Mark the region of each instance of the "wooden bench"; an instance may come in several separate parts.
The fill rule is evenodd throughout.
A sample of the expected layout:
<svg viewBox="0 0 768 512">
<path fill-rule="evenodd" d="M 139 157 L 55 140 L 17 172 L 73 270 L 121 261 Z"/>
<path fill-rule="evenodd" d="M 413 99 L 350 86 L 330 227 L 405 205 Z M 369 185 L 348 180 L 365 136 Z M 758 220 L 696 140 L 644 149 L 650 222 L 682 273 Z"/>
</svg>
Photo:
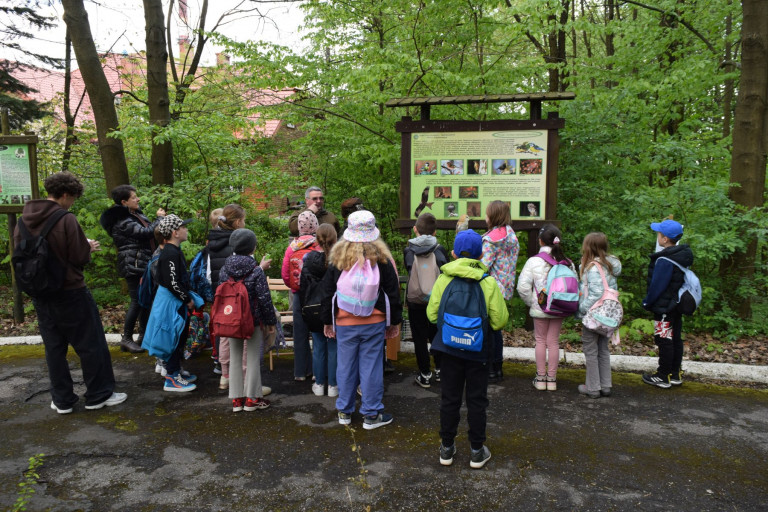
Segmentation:
<svg viewBox="0 0 768 512">
<path fill-rule="evenodd" d="M 269 291 L 283 292 L 287 294 L 290 293 L 290 288 L 286 286 L 281 278 L 268 278 Z M 293 328 L 293 312 L 289 310 L 287 311 L 277 311 L 282 326 L 289 325 Z M 276 352 L 273 350 L 269 350 L 269 370 L 273 372 L 274 368 L 273 355 Z M 285 337 L 286 342 L 290 341 L 293 342 L 293 336 L 286 336 Z M 276 354 L 279 358 L 279 353 Z M 285 330 L 283 330 L 284 334 L 285 336 Z"/>
</svg>

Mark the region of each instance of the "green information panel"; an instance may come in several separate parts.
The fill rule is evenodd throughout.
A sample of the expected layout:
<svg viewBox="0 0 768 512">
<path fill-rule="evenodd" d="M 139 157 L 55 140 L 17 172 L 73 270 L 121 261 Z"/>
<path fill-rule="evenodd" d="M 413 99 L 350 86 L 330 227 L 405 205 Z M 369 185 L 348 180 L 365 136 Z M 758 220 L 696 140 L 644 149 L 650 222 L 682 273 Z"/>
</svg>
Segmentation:
<svg viewBox="0 0 768 512">
<path fill-rule="evenodd" d="M 547 152 L 548 131 L 544 130 L 477 131 L 411 133 L 411 214 L 414 219 L 423 212 L 430 212 L 438 219 L 452 219 L 465 214 L 473 219 L 484 220 L 486 205 L 495 199 L 509 202 L 513 220 L 532 219 L 545 219 Z"/>
<path fill-rule="evenodd" d="M 30 177 L 30 163 L 29 144 L 6 144 L 0 143 L 0 205 L 22 204 L 32 198 L 32 189 Z"/>
</svg>

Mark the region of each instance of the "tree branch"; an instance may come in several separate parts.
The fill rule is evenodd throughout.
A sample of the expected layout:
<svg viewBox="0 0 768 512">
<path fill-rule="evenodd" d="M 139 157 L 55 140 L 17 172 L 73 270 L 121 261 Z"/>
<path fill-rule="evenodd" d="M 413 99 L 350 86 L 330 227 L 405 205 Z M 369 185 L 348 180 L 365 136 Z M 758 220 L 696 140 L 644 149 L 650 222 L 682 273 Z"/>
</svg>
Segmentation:
<svg viewBox="0 0 768 512">
<path fill-rule="evenodd" d="M 132 97 L 137 101 L 145 105 L 148 105 L 148 102 L 136 96 L 133 92 L 126 90 L 119 90 L 115 92 L 114 91 L 113 96 L 123 95 L 124 94 L 128 95 Z"/>
<path fill-rule="evenodd" d="M 692 33 L 702 41 L 713 54 L 718 54 L 717 50 L 714 47 L 705 37 L 690 24 L 686 21 L 683 18 L 673 11 L 665 10 L 657 7 L 651 6 L 632 0 L 622 0 L 623 3 L 635 5 L 642 8 L 661 13 L 668 16 L 672 16 Z"/>
</svg>

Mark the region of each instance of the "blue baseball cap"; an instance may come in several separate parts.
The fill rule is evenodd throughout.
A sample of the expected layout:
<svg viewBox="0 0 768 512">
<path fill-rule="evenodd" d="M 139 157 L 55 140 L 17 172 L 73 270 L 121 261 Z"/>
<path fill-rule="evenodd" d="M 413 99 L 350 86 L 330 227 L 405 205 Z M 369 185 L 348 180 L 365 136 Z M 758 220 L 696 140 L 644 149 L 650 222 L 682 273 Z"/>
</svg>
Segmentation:
<svg viewBox="0 0 768 512">
<path fill-rule="evenodd" d="M 467 229 L 458 233 L 455 238 L 453 250 L 457 257 L 463 257 L 475 259 L 479 259 L 482 254 L 482 239 L 481 235 L 471 229 Z"/>
<path fill-rule="evenodd" d="M 658 223 L 651 223 L 650 225 L 651 229 L 655 231 L 660 233 L 666 237 L 672 239 L 676 239 L 680 238 L 683 234 L 683 226 L 679 222 L 672 220 L 668 219 Z"/>
</svg>

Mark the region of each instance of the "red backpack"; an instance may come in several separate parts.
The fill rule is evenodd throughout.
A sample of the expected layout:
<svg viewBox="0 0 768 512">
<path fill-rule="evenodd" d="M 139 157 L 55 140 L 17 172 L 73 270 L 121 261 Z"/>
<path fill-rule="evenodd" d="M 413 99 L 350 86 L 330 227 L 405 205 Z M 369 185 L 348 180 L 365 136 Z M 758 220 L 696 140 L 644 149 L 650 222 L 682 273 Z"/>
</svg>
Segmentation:
<svg viewBox="0 0 768 512">
<path fill-rule="evenodd" d="M 213 329 L 216 336 L 243 339 L 248 339 L 253 335 L 255 328 L 247 290 L 242 280 L 236 282 L 232 277 L 219 285 L 216 291 L 211 313 Z"/>
<path fill-rule="evenodd" d="M 288 285 L 290 289 L 297 292 L 300 288 L 300 278 L 303 265 L 303 259 L 306 254 L 313 251 L 317 251 L 319 247 L 317 243 L 314 242 L 308 246 L 293 252 L 289 259 L 289 281 Z"/>
</svg>

